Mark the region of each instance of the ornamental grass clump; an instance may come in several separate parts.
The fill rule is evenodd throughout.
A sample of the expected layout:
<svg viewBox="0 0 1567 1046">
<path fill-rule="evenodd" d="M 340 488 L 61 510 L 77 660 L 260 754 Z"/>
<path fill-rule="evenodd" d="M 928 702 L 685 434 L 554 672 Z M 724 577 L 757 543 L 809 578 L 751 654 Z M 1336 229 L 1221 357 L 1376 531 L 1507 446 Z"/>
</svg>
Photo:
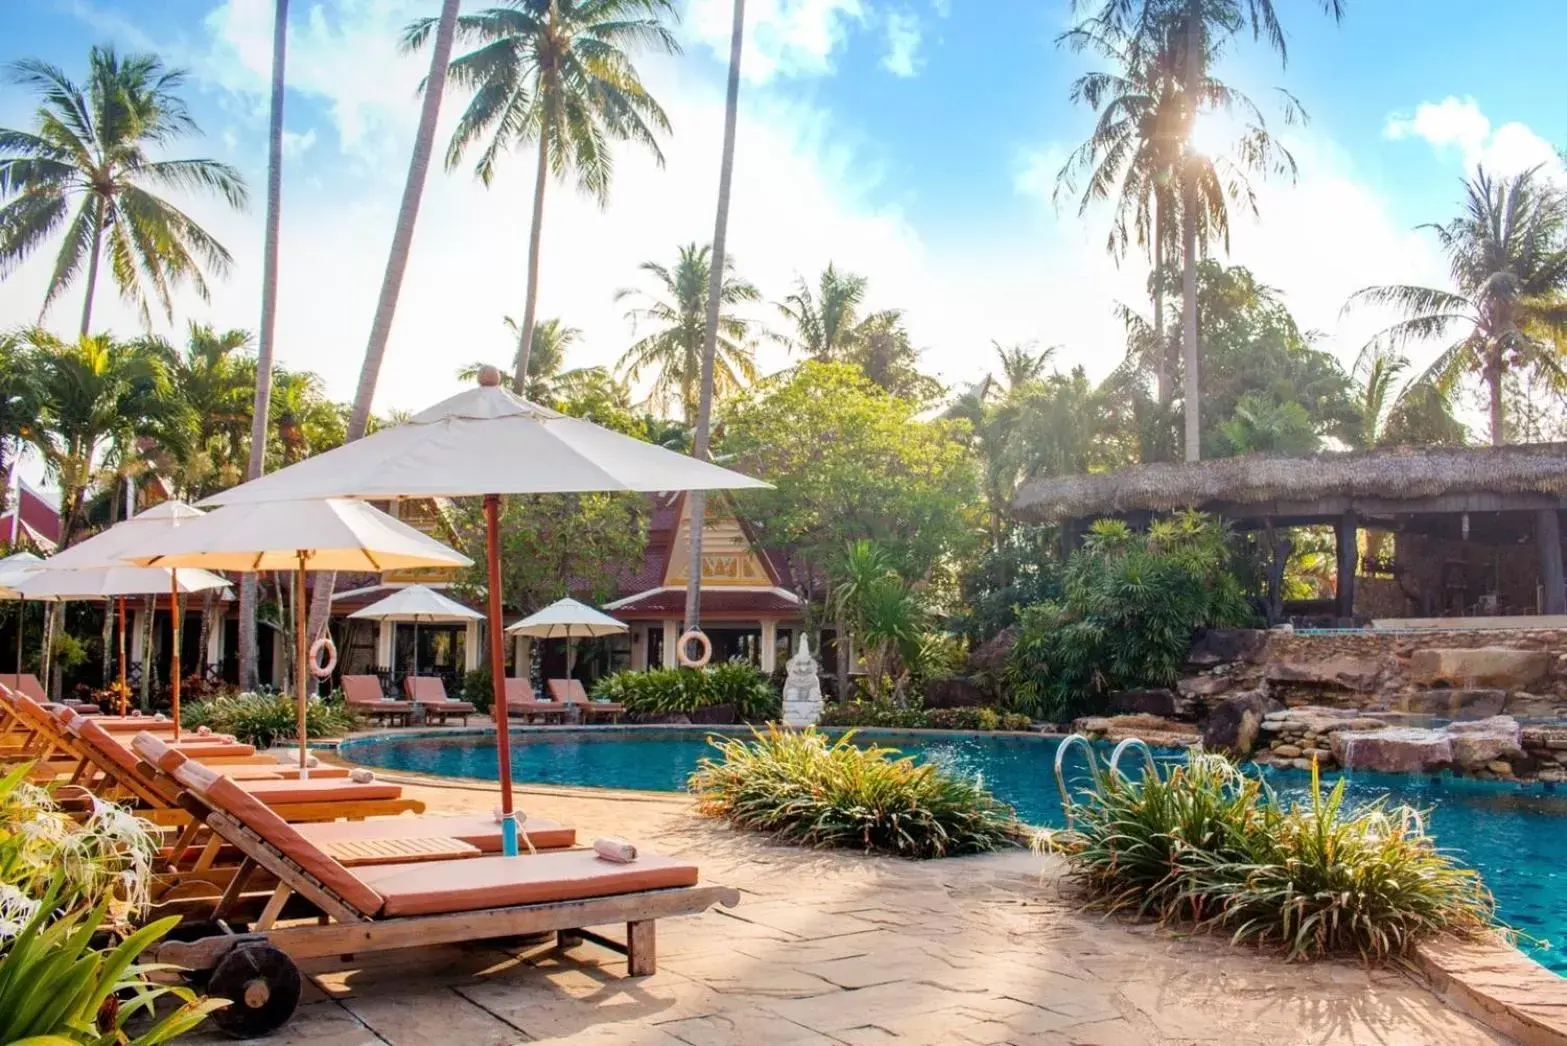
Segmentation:
<svg viewBox="0 0 1567 1046">
<path fill-rule="evenodd" d="M 920 859 L 986 852 L 1014 846 L 1026 837 L 1011 808 L 993 797 L 979 780 L 956 775 L 934 764 L 921 764 L 891 748 L 855 746 L 852 731 L 834 741 L 813 730 L 794 732 L 774 727 L 754 732 L 752 739 L 710 739 L 721 759 L 704 759 L 688 781 L 701 813 L 790 842 L 818 848 L 844 848 Z"/>
<path fill-rule="evenodd" d="M 1325 794 L 1314 771 L 1310 801 L 1285 808 L 1262 780 L 1244 774 L 1220 756 L 1195 752 L 1187 765 L 1137 781 L 1110 774 L 1082 793 L 1072 810 L 1074 829 L 1053 839 L 1099 907 L 1230 934 L 1233 941 L 1282 948 L 1290 960 L 1354 954 L 1370 962 L 1406 954 L 1417 938 L 1437 933 L 1473 936 L 1493 926 L 1495 904 L 1476 872 L 1462 867 L 1425 834 L 1419 812 L 1382 801 L 1346 807 L 1342 780 Z"/>
<path fill-rule="evenodd" d="M 283 694 L 244 693 L 233 696 L 222 696 L 192 705 L 182 716 L 183 725 L 189 728 L 206 726 L 215 731 L 232 734 L 238 741 L 261 748 L 271 747 L 281 739 L 297 740 L 297 707 L 293 698 Z M 307 703 L 307 738 L 341 737 L 362 725 L 360 718 L 340 702 L 313 700 Z"/>
</svg>

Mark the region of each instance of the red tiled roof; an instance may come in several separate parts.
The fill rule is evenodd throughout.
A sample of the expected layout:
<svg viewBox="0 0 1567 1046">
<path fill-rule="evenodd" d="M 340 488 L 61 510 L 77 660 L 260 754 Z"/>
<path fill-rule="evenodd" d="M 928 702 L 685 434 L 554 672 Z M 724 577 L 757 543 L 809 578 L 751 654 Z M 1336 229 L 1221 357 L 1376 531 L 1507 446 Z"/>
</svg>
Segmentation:
<svg viewBox="0 0 1567 1046">
<path fill-rule="evenodd" d="M 60 537 L 60 520 L 57 510 L 41 495 L 23 482 L 20 487 L 21 522 L 48 541 L 57 544 Z M 14 511 L 14 505 L 0 519 L 0 542 L 9 541 L 12 515 Z"/>
<path fill-rule="evenodd" d="M 801 611 L 799 604 L 773 591 L 738 591 L 704 588 L 701 594 L 700 611 L 703 616 L 742 615 L 761 615 L 773 617 L 797 616 Z M 685 604 L 685 591 L 676 589 L 653 591 L 645 596 L 628 603 L 622 603 L 606 611 L 613 616 L 624 618 L 653 616 L 658 617 L 677 616 L 683 612 Z"/>
</svg>

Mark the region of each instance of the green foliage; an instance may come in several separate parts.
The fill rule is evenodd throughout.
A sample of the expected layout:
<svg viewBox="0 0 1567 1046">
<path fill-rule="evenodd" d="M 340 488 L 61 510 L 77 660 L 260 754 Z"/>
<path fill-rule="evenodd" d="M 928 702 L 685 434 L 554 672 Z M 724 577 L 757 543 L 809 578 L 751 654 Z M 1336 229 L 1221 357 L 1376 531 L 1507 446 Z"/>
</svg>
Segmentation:
<svg viewBox="0 0 1567 1046">
<path fill-rule="evenodd" d="M 961 593 L 966 609 L 954 623 L 976 647 L 1017 622 L 1022 607 L 1060 598 L 1062 571 L 1057 552 L 1059 534 L 1054 526 L 1018 524 L 1004 532 L 997 546 L 985 550 L 961 577 Z"/>
<path fill-rule="evenodd" d="M 494 704 L 493 679 L 486 657 L 478 669 L 465 673 L 461 687 L 461 700 L 471 703 L 479 714 L 489 715 Z"/>
<path fill-rule="evenodd" d="M 1083 793 L 1073 809 L 1074 831 L 1054 838 L 1078 878 L 1103 908 L 1232 934 L 1232 939 L 1284 949 L 1292 960 L 1353 953 L 1371 962 L 1405 954 L 1416 939 L 1436 932 L 1477 933 L 1491 925 L 1495 905 L 1476 873 L 1459 866 L 1421 831 L 1417 812 L 1381 801 L 1346 809 L 1342 779 L 1326 796 L 1314 774 L 1310 803 L 1285 809 L 1260 779 L 1244 774 L 1220 756 L 1194 753 L 1187 764 L 1134 782 L 1118 775 L 1103 778 Z"/>
<path fill-rule="evenodd" d="M 874 700 L 890 696 L 903 704 L 911 674 L 927 651 L 929 612 L 921 592 L 898 575 L 886 548 L 874 542 L 861 540 L 850 542 L 842 554 L 834 560 L 830 571 L 831 595 L 829 610 L 848 625 L 865 667 L 865 684 Z"/>
<path fill-rule="evenodd" d="M 1021 711 L 1065 719 L 1112 690 L 1173 685 L 1193 634 L 1199 628 L 1247 624 L 1253 616 L 1236 575 L 1229 528 L 1197 513 L 1186 512 L 1154 523 L 1144 535 L 1117 521 L 1099 521 L 1065 567 L 1062 598 L 1029 607 L 1023 611 L 1018 637 L 1002 673 L 1010 703 Z"/>
<path fill-rule="evenodd" d="M 852 732 L 834 741 L 815 731 L 793 732 L 774 727 L 745 739 L 711 739 L 721 758 L 704 760 L 688 782 L 701 813 L 788 841 L 818 848 L 846 848 L 919 859 L 993 851 L 1015 845 L 1024 833 L 1011 808 L 991 796 L 977 780 L 957 776 L 933 764 L 919 764 L 893 749 L 855 746 Z"/>
<path fill-rule="evenodd" d="M 937 729 L 983 731 L 1010 731 L 1027 732 L 1032 730 L 1032 720 L 1026 715 L 977 706 L 932 709 L 916 708 L 902 708 L 886 703 L 849 702 L 827 705 L 823 709 L 819 725 L 823 727 L 866 727 L 890 729 Z"/>
<path fill-rule="evenodd" d="M 723 705 L 731 706 L 741 718 L 751 721 L 762 721 L 778 716 L 780 708 L 779 694 L 766 675 L 747 661 L 737 659 L 702 669 L 680 668 L 660 668 L 643 671 L 625 671 L 602 678 L 593 689 L 593 697 L 623 704 L 628 713 L 641 716 L 691 715 L 705 708 Z"/>
<path fill-rule="evenodd" d="M 293 698 L 283 694 L 246 693 L 233 696 L 221 696 L 206 702 L 195 703 L 183 711 L 182 721 L 186 727 L 206 726 L 214 731 L 233 734 L 239 741 L 261 748 L 271 747 L 280 740 L 297 740 L 297 707 Z M 307 702 L 307 738 L 339 737 L 361 727 L 361 720 L 341 702 L 314 700 Z"/>
</svg>

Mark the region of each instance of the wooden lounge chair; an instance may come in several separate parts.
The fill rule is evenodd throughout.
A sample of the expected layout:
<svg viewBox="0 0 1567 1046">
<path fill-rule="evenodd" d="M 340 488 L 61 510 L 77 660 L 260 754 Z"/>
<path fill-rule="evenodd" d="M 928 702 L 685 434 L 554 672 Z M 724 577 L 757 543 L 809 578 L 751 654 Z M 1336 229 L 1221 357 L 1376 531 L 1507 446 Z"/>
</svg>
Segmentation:
<svg viewBox="0 0 1567 1046">
<path fill-rule="evenodd" d="M 410 676 L 404 679 L 404 690 L 410 701 L 424 708 L 427 723 L 433 717 L 438 716 L 443 726 L 449 717 L 460 716 L 465 727 L 469 716 L 475 713 L 475 707 L 469 702 L 451 699 L 447 697 L 443 681 L 438 677 L 424 677 Z"/>
<path fill-rule="evenodd" d="M 281 1026 L 294 1011 L 301 985 L 297 961 L 554 931 L 562 948 L 589 941 L 627 955 L 630 976 L 652 975 L 656 968 L 655 923 L 659 917 L 699 913 L 716 904 L 733 907 L 739 899 L 735 889 L 699 886 L 695 865 L 647 854 L 628 864 L 609 863 L 589 851 L 559 851 L 518 857 L 482 856 L 447 862 L 403 862 L 348 868 L 233 783 L 186 762 L 175 776 L 205 811 L 210 830 L 243 855 L 243 864 L 220 900 L 211 924 L 220 932 L 194 940 L 161 942 L 144 955 L 148 960 L 206 973 L 208 993 L 235 1003 L 214 1015 L 214 1022 L 232 1034 L 259 1035 Z M 230 910 L 243 894 L 245 882 L 256 868 L 273 874 L 279 882 L 247 934 L 231 932 Z M 585 928 L 615 923 L 627 926 L 624 944 Z M 311 919 L 305 924 L 279 925 L 294 912 Z"/>
<path fill-rule="evenodd" d="M 562 702 L 551 700 L 542 701 L 537 699 L 529 680 L 521 678 L 507 677 L 504 682 L 508 713 L 529 720 L 535 717 L 545 724 L 553 721 L 564 724 L 568 709 Z"/>
<path fill-rule="evenodd" d="M 346 706 L 351 710 L 370 719 L 379 720 L 391 726 L 406 725 L 412 712 L 411 702 L 386 699 L 377 676 L 369 675 L 345 676 L 341 680 Z"/>
<path fill-rule="evenodd" d="M 37 676 L 31 673 L 0 674 L 0 685 L 4 685 L 17 692 L 22 693 L 41 703 L 49 704 L 50 702 Z M 84 714 L 93 714 L 100 711 L 98 705 L 73 699 L 67 699 L 60 703 Z"/>
<path fill-rule="evenodd" d="M 572 679 L 555 679 L 548 681 L 548 686 L 553 698 L 578 709 L 584 723 L 592 722 L 602 718 L 607 718 L 616 724 L 625 710 L 623 704 L 590 700 L 580 680 Z"/>
</svg>

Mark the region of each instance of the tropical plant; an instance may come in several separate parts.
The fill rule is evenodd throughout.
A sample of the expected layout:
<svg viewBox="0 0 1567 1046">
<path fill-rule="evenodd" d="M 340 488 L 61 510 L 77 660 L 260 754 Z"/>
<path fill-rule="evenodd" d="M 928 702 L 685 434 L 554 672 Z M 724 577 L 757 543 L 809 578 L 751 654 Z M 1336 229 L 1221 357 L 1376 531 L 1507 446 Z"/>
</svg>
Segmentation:
<svg viewBox="0 0 1567 1046">
<path fill-rule="evenodd" d="M 1436 383 L 1423 374 L 1401 384 L 1400 379 L 1409 366 L 1407 356 L 1384 341 L 1376 340 L 1363 347 L 1357 359 L 1353 373 L 1361 416 L 1360 428 L 1349 442 L 1360 448 L 1394 445 L 1464 445 L 1468 430 L 1455 416 L 1449 398 Z"/>
<path fill-rule="evenodd" d="M 335 448 L 345 441 L 344 417 L 340 406 L 327 398 L 325 384 L 318 374 L 277 368 L 274 375 L 273 414 L 274 422 L 272 428 L 278 447 L 278 465 L 285 467 L 310 455 Z"/>
<path fill-rule="evenodd" d="M 655 668 L 644 671 L 624 671 L 604 677 L 594 686 L 593 697 L 625 705 L 627 713 L 637 717 L 690 715 L 715 706 L 730 706 L 741 719 L 758 723 L 776 717 L 779 712 L 779 694 L 762 672 L 748 661 L 738 659 L 701 669 L 681 668 Z"/>
<path fill-rule="evenodd" d="M 864 539 L 849 543 L 830 571 L 831 596 L 828 608 L 853 636 L 865 669 L 865 682 L 874 701 L 889 697 L 899 705 L 907 703 L 907 684 L 920 656 L 930 614 L 919 593 L 898 574 L 886 549 L 875 543 Z"/>
<path fill-rule="evenodd" d="M 35 363 L 24 340 L 12 333 L 0 334 L 0 514 L 8 508 L 8 498 L 11 486 L 11 467 L 20 455 L 23 445 L 31 441 L 33 431 L 38 423 L 41 405 Z"/>
<path fill-rule="evenodd" d="M 293 698 L 285 694 L 241 693 L 236 695 L 216 697 L 208 701 L 193 703 L 183 710 L 182 721 L 189 728 L 205 727 L 235 736 L 240 742 L 260 748 L 269 748 L 281 740 L 297 740 L 297 705 Z M 339 701 L 313 700 L 307 703 L 306 729 L 308 738 L 340 737 L 362 726 L 359 716 Z"/>
<path fill-rule="evenodd" d="M 695 424 L 699 413 L 704 366 L 704 345 L 711 277 L 711 252 L 709 246 L 693 244 L 681 246 L 676 264 L 671 268 L 655 262 L 642 263 L 641 270 L 652 276 L 659 289 L 655 295 L 628 289 L 617 292 L 616 301 L 638 298 L 643 303 L 626 313 L 634 326 L 649 324 L 656 328 L 633 344 L 617 364 L 628 381 L 636 381 L 646 371 L 656 372 L 650 399 L 678 402 L 687 426 Z M 755 286 L 733 274 L 732 258 L 725 258 L 726 271 L 721 282 L 717 339 L 711 376 L 713 396 L 724 396 L 739 390 L 756 377 L 750 322 L 732 312 L 734 307 L 761 298 Z"/>
<path fill-rule="evenodd" d="M 257 379 L 255 358 L 250 355 L 250 334 L 243 330 L 216 331 L 211 327 L 191 323 L 184 349 L 177 349 L 159 336 L 144 339 L 145 348 L 160 357 L 169 376 L 171 395 L 182 409 L 177 424 L 163 427 L 160 449 L 164 458 L 162 463 L 179 495 L 193 501 L 241 482 L 253 404 L 252 386 Z"/>
<path fill-rule="evenodd" d="M 531 402 L 548 405 L 574 395 L 603 372 L 603 368 L 579 368 L 567 371 L 563 368 L 569 350 L 581 340 L 582 332 L 579 328 L 567 326 L 558 317 L 538 321 L 535 328 L 528 365 L 527 384 L 519 391 L 515 380 L 516 356 L 510 371 L 501 367 L 501 384 Z M 458 379 L 469 383 L 476 380 L 485 364 L 473 363 L 458 371 Z M 504 326 L 516 336 L 521 327 L 511 316 L 503 317 Z"/>
<path fill-rule="evenodd" d="M 488 138 L 474 169 L 477 176 L 488 187 L 502 150 L 535 143 L 537 158 L 529 249 L 527 294 L 515 371 L 517 387 L 526 385 L 536 313 L 540 249 L 545 193 L 550 174 L 561 180 L 574 173 L 580 188 L 602 204 L 607 202 L 612 173 L 611 141 L 634 141 L 646 147 L 663 164 L 657 136 L 670 130 L 666 114 L 644 87 L 627 51 L 642 46 L 672 54 L 679 52 L 677 40 L 661 19 L 678 17 L 672 0 L 503 0 L 503 4 L 457 19 L 456 34 L 477 48 L 452 62 L 446 75 L 473 94 L 455 129 L 446 154 L 447 169 L 454 169 L 479 138 Z M 406 29 L 403 43 L 409 51 L 423 46 L 436 22 L 421 18 Z"/>
<path fill-rule="evenodd" d="M 1071 807 L 1073 830 L 1050 840 L 1067 856 L 1072 875 L 1086 887 L 1097 907 L 1230 934 L 1232 939 L 1283 949 L 1290 960 L 1356 954 L 1370 963 L 1405 955 L 1420 938 L 1442 933 L 1474 936 L 1491 927 L 1495 904 L 1476 873 L 1464 868 L 1423 833 L 1420 813 L 1379 800 L 1357 808 L 1345 805 L 1342 778 L 1326 796 L 1314 769 L 1309 802 L 1286 808 L 1261 779 L 1242 772 L 1222 757 L 1198 752 L 1184 764 L 1133 781 L 1118 774 L 1096 775 Z"/>
<path fill-rule="evenodd" d="M 1025 833 L 1010 807 L 994 798 L 977 779 L 960 776 L 932 763 L 919 763 L 891 748 L 857 746 L 852 731 L 833 741 L 813 729 L 797 732 L 771 726 L 766 732 L 754 731 L 751 739 L 710 739 L 720 758 L 703 760 L 688 782 L 700 813 L 789 842 L 817 848 L 847 848 L 908 858 L 923 859 L 994 851 L 1015 846 Z"/>
<path fill-rule="evenodd" d="M 74 203 L 80 203 L 65 232 L 43 302 L 43 311 L 70 286 L 86 265 L 86 290 L 79 333 L 88 334 L 99 266 L 106 249 L 111 274 L 122 296 L 139 310 L 144 323 L 150 323 L 150 295 L 172 319 L 172 287 L 187 280 L 204 301 L 209 297 L 203 270 L 226 275 L 231 255 L 193 219 L 153 191 L 167 189 L 206 191 L 221 196 L 231 207 L 244 208 L 248 194 L 238 170 L 214 160 L 152 160 L 147 154 L 199 130 L 177 93 L 187 80 L 184 71 L 166 68 L 154 54 L 121 57 L 111 48 L 93 47 L 85 87 L 71 81 L 60 68 L 33 58 L 7 65 L 8 80 L 37 94 L 36 131 L 0 130 L 0 197 L 12 198 L 0 211 L 0 273 L 11 270 L 62 228 Z"/>
<path fill-rule="evenodd" d="M 901 707 L 885 702 L 864 702 L 852 701 L 824 706 L 818 725 L 823 728 L 860 727 L 891 729 L 933 729 L 989 732 L 998 731 L 1028 732 L 1033 728 L 1029 716 L 981 706 L 967 706 L 928 709 L 916 707 Z"/>
<path fill-rule="evenodd" d="M 707 666 L 704 670 L 708 692 L 713 705 L 734 707 L 741 718 L 748 721 L 758 722 L 777 718 L 781 710 L 779 690 L 773 687 L 766 674 L 748 660 L 737 658 Z"/>
<path fill-rule="evenodd" d="M 1362 305 L 1391 307 L 1405 317 L 1378 336 L 1396 350 L 1411 341 L 1441 339 L 1449 342 L 1424 375 L 1445 396 L 1465 378 L 1478 377 L 1489 395 L 1489 436 L 1493 447 L 1506 442 L 1504 379 L 1511 372 L 1532 373 L 1558 389 L 1567 388 L 1567 194 L 1545 181 L 1537 167 L 1497 181 L 1481 167 L 1467 184 L 1462 214 L 1445 224 L 1429 225 L 1448 258 L 1454 291 L 1401 285 L 1367 287 L 1352 296 L 1346 308 Z"/>
<path fill-rule="evenodd" d="M 885 310 L 874 314 L 856 328 L 854 342 L 844 354 L 844 361 L 858 366 L 870 381 L 892 394 L 923 406 L 934 405 L 947 391 L 939 380 L 918 370 L 920 351 L 914 347 L 900 310 Z"/>
<path fill-rule="evenodd" d="M 792 334 L 779 336 L 784 344 L 818 362 L 842 361 L 844 354 L 855 344 L 863 324 L 872 318 L 861 315 L 860 310 L 869 284 L 865 277 L 840 271 L 831 262 L 819 276 L 815 289 L 802 277 L 798 279 L 795 290 L 776 306 L 793 330 Z"/>
</svg>

